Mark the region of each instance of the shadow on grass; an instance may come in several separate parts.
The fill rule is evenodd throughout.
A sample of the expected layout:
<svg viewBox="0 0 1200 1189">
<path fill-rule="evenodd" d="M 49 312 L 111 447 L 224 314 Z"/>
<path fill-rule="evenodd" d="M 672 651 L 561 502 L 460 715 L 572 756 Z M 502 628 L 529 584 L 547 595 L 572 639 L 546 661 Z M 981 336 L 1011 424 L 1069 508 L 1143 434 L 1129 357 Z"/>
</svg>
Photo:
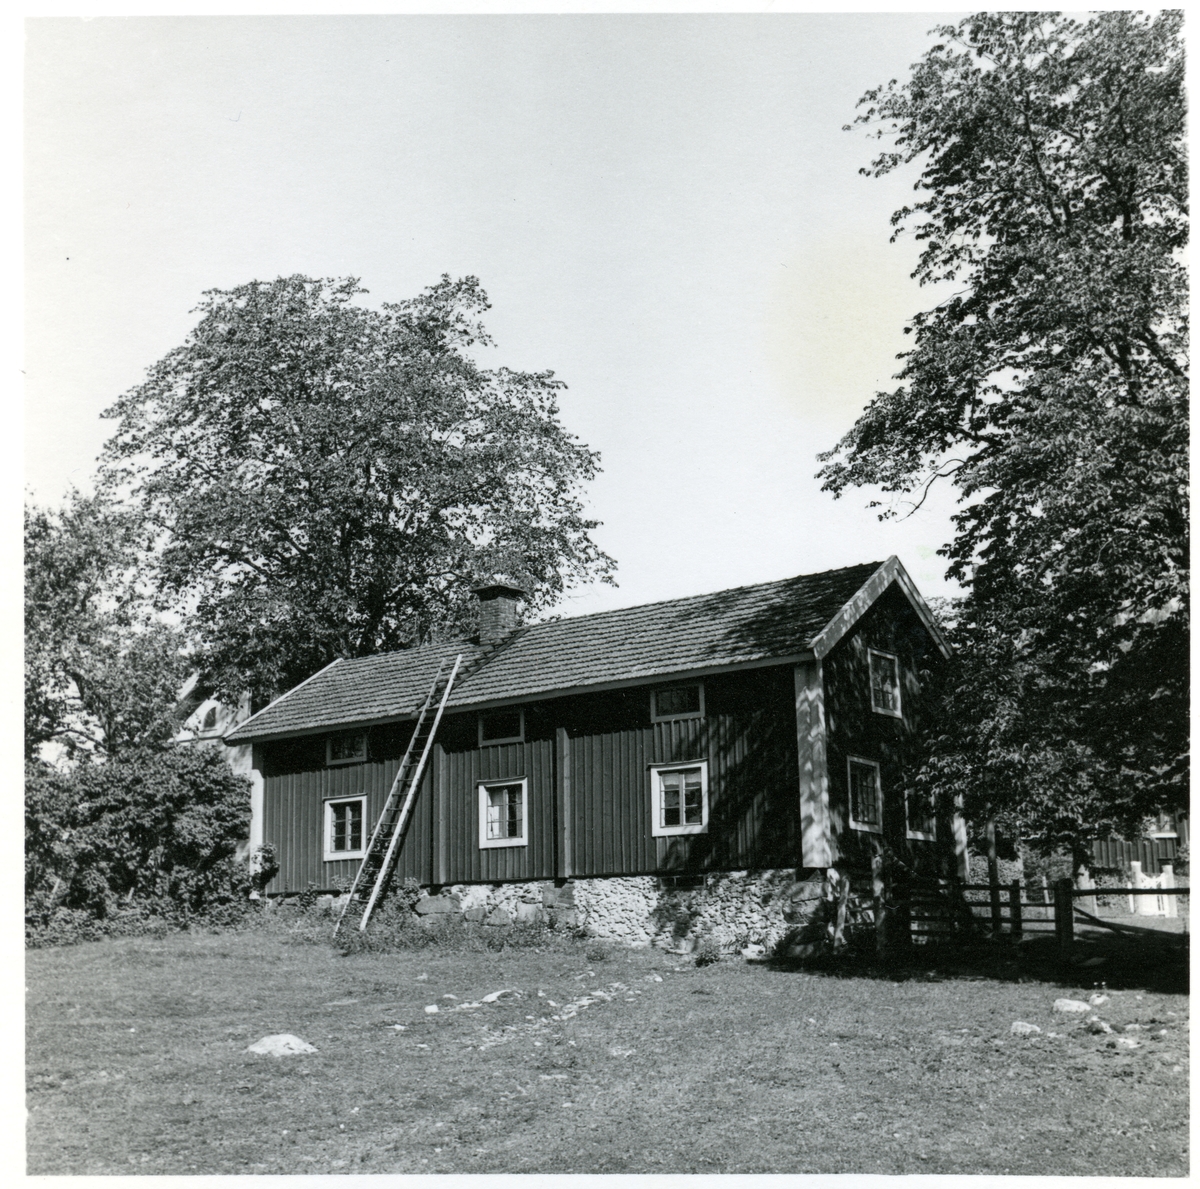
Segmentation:
<svg viewBox="0 0 1200 1189">
<path fill-rule="evenodd" d="M 1189 949 L 1187 936 L 1174 935 L 1164 939 L 1105 935 L 1097 932 L 1076 937 L 1070 960 L 1063 960 L 1052 937 L 1041 937 L 1016 943 L 1007 938 L 996 940 L 987 937 L 914 945 L 904 956 L 883 962 L 871 950 L 850 948 L 841 955 L 824 955 L 804 960 L 774 959 L 769 966 L 779 973 L 802 972 L 841 978 L 886 979 L 892 981 L 942 981 L 987 979 L 1008 982 L 1042 982 L 1064 987 L 1088 986 L 1102 982 L 1112 989 L 1140 989 L 1160 993 L 1187 994 L 1189 989 Z"/>
</svg>

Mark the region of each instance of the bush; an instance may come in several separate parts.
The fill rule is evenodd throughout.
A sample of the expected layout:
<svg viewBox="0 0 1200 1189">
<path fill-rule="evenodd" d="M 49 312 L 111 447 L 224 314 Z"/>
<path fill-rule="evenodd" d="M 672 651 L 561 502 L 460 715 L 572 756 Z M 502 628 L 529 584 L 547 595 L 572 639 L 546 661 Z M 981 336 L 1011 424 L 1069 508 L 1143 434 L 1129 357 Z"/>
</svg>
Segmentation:
<svg viewBox="0 0 1200 1189">
<path fill-rule="evenodd" d="M 32 944 L 54 944 L 54 938 L 73 940 L 146 928 L 138 922 L 153 919 L 178 928 L 194 916 L 219 923 L 238 921 L 247 909 L 249 891 L 269 879 L 275 858 L 265 851 L 255 857 L 255 870 L 235 855 L 249 827 L 249 781 L 231 771 L 223 755 L 209 748 L 180 747 L 160 752 L 135 752 L 103 762 L 87 760 L 65 770 L 34 762 L 26 769 L 26 921 Z"/>
</svg>

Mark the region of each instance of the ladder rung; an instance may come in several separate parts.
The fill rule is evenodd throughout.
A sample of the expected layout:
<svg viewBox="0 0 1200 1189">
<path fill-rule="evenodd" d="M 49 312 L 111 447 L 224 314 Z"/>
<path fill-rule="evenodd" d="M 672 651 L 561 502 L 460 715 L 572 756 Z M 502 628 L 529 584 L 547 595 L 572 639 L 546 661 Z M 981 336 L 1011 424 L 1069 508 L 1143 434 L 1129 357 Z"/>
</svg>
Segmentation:
<svg viewBox="0 0 1200 1189">
<path fill-rule="evenodd" d="M 410 812 L 452 687 L 462 662 L 461 653 L 455 660 L 448 675 L 443 676 L 448 657 L 440 663 L 432 684 L 418 715 L 418 719 L 369 842 L 368 847 L 334 928 L 335 937 L 340 928 L 349 905 L 367 878 L 374 877 L 373 887 L 359 926 L 360 931 L 365 929 L 376 902 L 390 872 L 391 866 L 407 828 Z M 436 712 L 430 718 L 430 712 L 436 703 Z"/>
</svg>

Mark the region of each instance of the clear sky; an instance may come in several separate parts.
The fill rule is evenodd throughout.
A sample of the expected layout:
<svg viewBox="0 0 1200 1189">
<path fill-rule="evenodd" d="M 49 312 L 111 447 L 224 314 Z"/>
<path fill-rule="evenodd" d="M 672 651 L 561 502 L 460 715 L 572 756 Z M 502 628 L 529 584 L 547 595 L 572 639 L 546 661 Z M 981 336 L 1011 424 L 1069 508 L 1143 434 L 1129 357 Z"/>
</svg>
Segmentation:
<svg viewBox="0 0 1200 1189">
<path fill-rule="evenodd" d="M 948 498 L 899 523 L 879 524 L 861 492 L 833 501 L 814 478 L 817 452 L 832 446 L 896 369 L 906 318 L 933 300 L 911 280 L 914 243 L 889 244 L 889 213 L 909 198 L 914 175 L 872 181 L 857 174 L 874 149 L 861 131 L 843 132 L 864 89 L 905 73 L 944 16 L 909 14 L 656 16 L 164 17 L 30 20 L 26 30 L 26 481 L 38 502 L 56 503 L 71 482 L 86 489 L 108 426 L 99 413 L 188 332 L 201 290 L 294 273 L 361 277 L 372 303 L 408 298 L 443 274 L 479 276 L 494 305 L 487 322 L 498 344 L 485 362 L 555 372 L 566 382 L 561 419 L 602 456 L 603 473 L 589 491 L 599 544 L 619 562 L 619 587 L 576 592 L 560 610 L 575 613 L 729 587 L 899 554 L 927 595 L 947 592 L 934 550 L 950 536 Z"/>
</svg>

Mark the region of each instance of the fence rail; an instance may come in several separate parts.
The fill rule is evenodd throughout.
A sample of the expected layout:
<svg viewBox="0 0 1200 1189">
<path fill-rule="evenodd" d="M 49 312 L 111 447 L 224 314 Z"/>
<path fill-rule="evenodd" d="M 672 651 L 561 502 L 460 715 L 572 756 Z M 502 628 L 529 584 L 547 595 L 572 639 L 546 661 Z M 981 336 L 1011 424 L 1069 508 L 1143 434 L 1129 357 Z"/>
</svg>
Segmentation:
<svg viewBox="0 0 1200 1189">
<path fill-rule="evenodd" d="M 1184 897 L 1191 895 L 1189 887 L 1075 887 L 1070 879 L 1061 879 L 1050 885 L 1023 885 L 1018 880 L 1006 885 L 944 883 L 911 889 L 906 899 L 913 938 L 925 940 L 954 931 L 957 917 L 974 925 L 990 923 L 992 932 L 1020 938 L 1026 935 L 1055 935 L 1061 953 L 1065 956 L 1071 952 L 1077 920 L 1087 927 L 1100 927 L 1127 934 L 1160 935 L 1166 940 L 1179 934 L 1104 919 L 1099 914 L 1098 902 L 1127 897 L 1132 914 L 1135 896 Z M 1077 899 L 1087 901 L 1092 911 L 1076 904 Z M 1189 926 L 1186 918 L 1181 923 L 1184 936 Z M 1177 916 L 1173 909 L 1164 915 Z"/>
</svg>

